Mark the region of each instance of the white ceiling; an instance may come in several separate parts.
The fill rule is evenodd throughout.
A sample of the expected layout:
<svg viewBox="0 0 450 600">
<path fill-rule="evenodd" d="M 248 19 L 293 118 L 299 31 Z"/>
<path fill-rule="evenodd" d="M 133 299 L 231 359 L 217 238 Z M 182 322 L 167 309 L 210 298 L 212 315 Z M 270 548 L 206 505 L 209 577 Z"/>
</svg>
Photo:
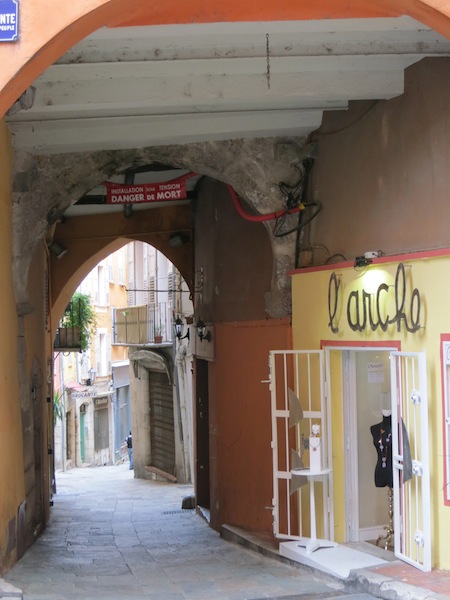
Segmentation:
<svg viewBox="0 0 450 600">
<path fill-rule="evenodd" d="M 118 149 L 248 137 L 275 136 L 304 136 L 320 126 L 323 110 L 345 109 L 351 100 L 388 99 L 403 93 L 405 68 L 427 56 L 450 56 L 450 42 L 418 22 L 406 17 L 388 19 L 365 19 L 255 23 L 186 25 L 101 29 L 79 43 L 44 72 L 33 84 L 36 90 L 33 107 L 8 117 L 15 148 L 41 154 L 89 150 Z"/>
</svg>

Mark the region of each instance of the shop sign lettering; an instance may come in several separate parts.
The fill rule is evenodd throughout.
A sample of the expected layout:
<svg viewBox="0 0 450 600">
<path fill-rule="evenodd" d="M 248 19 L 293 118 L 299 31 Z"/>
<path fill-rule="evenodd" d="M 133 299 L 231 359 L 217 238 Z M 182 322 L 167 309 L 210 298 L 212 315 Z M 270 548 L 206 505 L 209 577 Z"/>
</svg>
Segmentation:
<svg viewBox="0 0 450 600">
<path fill-rule="evenodd" d="M 72 399 L 89 398 L 94 396 L 95 395 L 95 391 L 82 391 L 80 392 L 73 392 L 71 393 L 71 397 Z"/>
<path fill-rule="evenodd" d="M 12 42 L 18 40 L 18 4 L 17 0 L 0 0 L 0 42 Z"/>
<path fill-rule="evenodd" d="M 94 399 L 95 406 L 98 407 L 108 405 L 108 397 L 102 397 Z"/>
<path fill-rule="evenodd" d="M 406 331 L 413 333 L 419 330 L 422 326 L 420 321 L 421 311 L 421 301 L 419 291 L 415 288 L 408 294 L 406 283 L 405 267 L 401 262 L 397 269 L 394 286 L 389 286 L 384 283 L 379 286 L 374 294 L 369 293 L 363 289 L 350 292 L 346 304 L 346 316 L 349 327 L 354 331 L 362 332 L 368 329 L 375 331 L 380 330 L 384 332 L 392 325 L 396 325 L 398 333 L 404 325 Z M 334 271 L 330 277 L 328 291 L 328 312 L 329 320 L 328 325 L 333 333 L 337 333 L 339 329 L 336 321 L 340 295 L 340 282 Z M 392 314 L 384 314 L 383 309 L 389 299 L 394 309 Z"/>
</svg>

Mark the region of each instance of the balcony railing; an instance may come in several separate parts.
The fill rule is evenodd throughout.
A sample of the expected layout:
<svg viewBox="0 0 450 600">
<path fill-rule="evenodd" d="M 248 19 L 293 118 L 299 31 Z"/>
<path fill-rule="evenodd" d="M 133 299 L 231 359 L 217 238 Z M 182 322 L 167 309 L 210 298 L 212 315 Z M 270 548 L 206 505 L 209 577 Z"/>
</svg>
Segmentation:
<svg viewBox="0 0 450 600">
<path fill-rule="evenodd" d="M 57 329 L 54 342 L 54 350 L 59 351 L 69 351 L 75 352 L 81 351 L 80 327 L 62 327 Z"/>
<path fill-rule="evenodd" d="M 82 302 L 80 298 L 70 301 L 65 310 L 55 334 L 54 345 L 54 351 L 77 352 L 81 351 L 82 344 L 81 333 L 82 323 L 81 319 L 82 311 Z"/>
<path fill-rule="evenodd" d="M 169 343 L 173 341 L 173 323 L 172 306 L 168 303 L 160 303 L 156 305 L 146 305 L 117 308 L 114 311 L 114 321 L 113 325 L 114 337 L 114 343 L 126 345 L 133 344 L 133 345 L 148 344 Z"/>
</svg>

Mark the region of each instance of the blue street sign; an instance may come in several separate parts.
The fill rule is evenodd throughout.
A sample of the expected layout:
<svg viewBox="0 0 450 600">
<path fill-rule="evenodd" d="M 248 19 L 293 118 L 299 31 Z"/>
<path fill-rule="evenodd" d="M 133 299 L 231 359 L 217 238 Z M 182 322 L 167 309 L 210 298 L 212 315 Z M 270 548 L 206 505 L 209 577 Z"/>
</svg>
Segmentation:
<svg viewBox="0 0 450 600">
<path fill-rule="evenodd" d="M 0 42 L 14 42 L 18 40 L 18 0 L 0 0 Z"/>
</svg>

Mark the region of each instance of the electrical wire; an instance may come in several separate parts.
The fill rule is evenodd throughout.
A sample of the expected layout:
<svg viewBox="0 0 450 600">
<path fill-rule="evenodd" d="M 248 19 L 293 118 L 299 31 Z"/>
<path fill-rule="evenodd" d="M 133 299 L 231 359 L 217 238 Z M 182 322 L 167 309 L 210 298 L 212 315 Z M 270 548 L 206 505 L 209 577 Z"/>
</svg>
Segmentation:
<svg viewBox="0 0 450 600">
<path fill-rule="evenodd" d="M 337 258 L 341 258 L 345 261 L 347 261 L 347 259 L 344 255 L 340 253 L 336 253 L 328 257 L 328 258 L 324 264 L 330 264 L 333 259 Z"/>
<path fill-rule="evenodd" d="M 304 215 L 302 212 L 302 219 L 300 219 L 296 226 L 286 231 L 281 231 L 283 225 L 284 225 L 286 214 L 280 216 L 277 220 L 277 222 L 274 227 L 274 237 L 283 237 L 291 234 L 295 232 L 300 230 L 312 221 L 321 212 L 322 206 L 317 202 L 310 202 L 312 203 L 303 204 L 305 211 L 312 207 L 316 207 L 314 211 L 306 220 L 302 220 Z"/>
<path fill-rule="evenodd" d="M 260 215 L 252 215 L 246 212 L 243 207 L 235 191 L 231 185 L 226 184 L 228 190 L 230 194 L 233 201 L 235 207 L 239 215 L 243 218 L 249 221 L 254 222 L 262 222 L 266 221 L 275 220 L 279 218 L 284 215 L 290 214 L 294 214 L 304 209 L 304 205 L 300 205 L 287 209 L 283 209 L 271 213 Z"/>
</svg>

